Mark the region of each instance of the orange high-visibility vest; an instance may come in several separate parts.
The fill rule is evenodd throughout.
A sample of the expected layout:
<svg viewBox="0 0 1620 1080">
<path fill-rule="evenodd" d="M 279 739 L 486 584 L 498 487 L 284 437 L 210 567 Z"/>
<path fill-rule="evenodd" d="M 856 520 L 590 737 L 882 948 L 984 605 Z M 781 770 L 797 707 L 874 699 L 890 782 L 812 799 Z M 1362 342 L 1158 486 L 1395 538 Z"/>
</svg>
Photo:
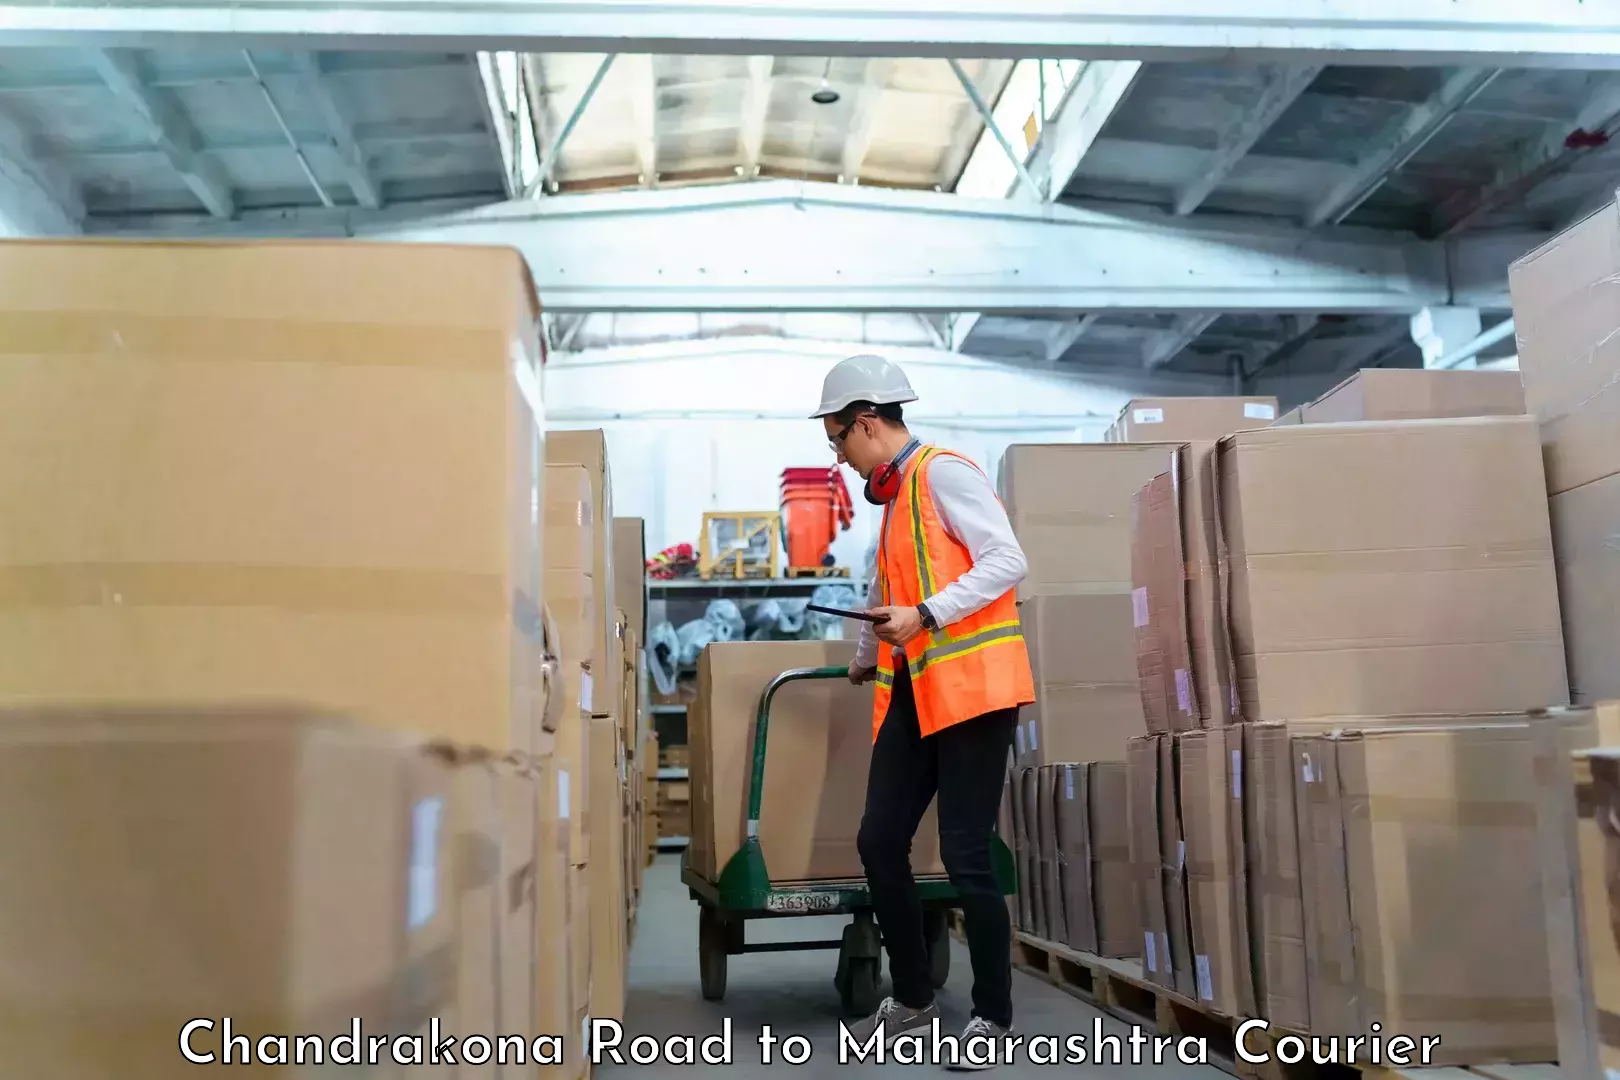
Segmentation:
<svg viewBox="0 0 1620 1080">
<path fill-rule="evenodd" d="M 1033 678 L 1013 591 L 1009 591 L 972 615 L 936 631 L 922 631 L 904 647 L 921 733 L 925 737 L 955 724 L 994 711 L 1035 702 Z M 966 547 L 947 533 L 939 516 L 926 475 L 927 463 L 942 455 L 968 459 L 934 447 L 923 447 L 904 465 L 899 495 L 885 507 L 877 566 L 882 603 L 886 606 L 917 606 L 968 571 L 974 565 Z M 875 682 L 873 725 L 874 742 L 888 710 L 895 673 L 893 646 L 881 644 Z"/>
</svg>

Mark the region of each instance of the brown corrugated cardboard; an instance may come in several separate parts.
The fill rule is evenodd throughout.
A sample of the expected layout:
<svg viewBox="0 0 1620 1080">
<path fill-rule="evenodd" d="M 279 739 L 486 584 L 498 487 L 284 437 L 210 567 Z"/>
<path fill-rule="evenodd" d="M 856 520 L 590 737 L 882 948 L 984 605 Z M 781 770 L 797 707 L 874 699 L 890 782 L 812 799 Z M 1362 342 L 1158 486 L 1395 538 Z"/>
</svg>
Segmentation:
<svg viewBox="0 0 1620 1080">
<path fill-rule="evenodd" d="M 1620 697 L 1620 665 L 1615 658 L 1620 649 L 1620 548 L 1616 544 L 1616 522 L 1620 522 L 1620 474 L 1553 496 L 1549 503 L 1572 701 L 1582 705 Z"/>
<path fill-rule="evenodd" d="M 1249 721 L 1300 716 L 1423 714 L 1544 707 L 1568 701 L 1543 480 L 1533 421 L 1515 416 L 1281 427 L 1238 433 L 1219 444 L 1220 500 L 1230 583 L 1230 612 L 1242 714 Z"/>
<path fill-rule="evenodd" d="M 1165 736 L 1151 735 L 1129 740 L 1126 763 L 1128 795 L 1126 804 L 1130 857 L 1135 896 L 1143 935 L 1141 953 L 1145 974 L 1150 981 L 1169 987 L 1174 987 L 1164 881 L 1160 802 L 1159 741 Z"/>
<path fill-rule="evenodd" d="M 623 743 L 614 717 L 595 717 L 590 720 L 591 791 L 592 849 L 589 868 L 591 955 L 591 1017 L 624 1021 L 627 957 L 625 880 L 623 862 L 624 850 L 622 785 L 624 777 Z"/>
<path fill-rule="evenodd" d="M 1030 791 L 1034 769 L 1027 767 L 1014 767 L 1009 774 L 1009 794 L 1011 799 L 1014 836 L 1012 847 L 1018 874 L 1016 923 L 1019 929 L 1031 933 L 1035 933 L 1035 905 L 1040 890 L 1039 879 L 1034 859 L 1033 828 L 1031 817 L 1033 798 Z"/>
<path fill-rule="evenodd" d="M 1037 846 L 1044 919 L 1042 936 L 1050 941 L 1063 942 L 1068 936 L 1065 905 L 1059 886 L 1059 854 L 1057 828 L 1058 800 L 1062 790 L 1059 784 L 1059 766 L 1047 765 L 1037 769 Z"/>
<path fill-rule="evenodd" d="M 194 1054 L 224 1053 L 224 1018 L 255 1043 L 264 1035 L 346 1036 L 358 1016 L 362 1042 L 370 1035 L 428 1034 L 432 1016 L 447 1036 L 457 1030 L 456 866 L 449 815 L 455 769 L 416 738 L 297 711 L 199 707 L 194 710 L 12 710 L 0 722 L 0 824 L 11 865 L 31 868 L 0 880 L 5 1013 L 0 1025 L 8 1076 L 168 1080 L 189 1069 L 176 1044 L 189 1020 L 208 1017 L 214 1025 L 185 1036 Z"/>
<path fill-rule="evenodd" d="M 638 641 L 645 641 L 647 608 L 645 526 L 643 519 L 636 517 L 615 517 L 613 521 L 613 568 L 615 592 L 615 605 L 627 613 L 630 627 L 634 630 Z"/>
<path fill-rule="evenodd" d="M 1087 794 L 1086 821 L 1090 842 L 1092 898 L 1096 926 L 1097 954 L 1107 957 L 1139 956 L 1143 945 L 1143 927 L 1134 893 L 1129 819 L 1125 810 L 1130 795 L 1126 764 L 1119 762 L 1093 762 L 1087 766 Z"/>
<path fill-rule="evenodd" d="M 1060 776 L 1055 788 L 1055 823 L 1058 870 L 1057 894 L 1063 913 L 1064 933 L 1060 940 L 1070 948 L 1089 953 L 1098 953 L 1097 917 L 1093 897 L 1092 862 L 1088 814 L 1089 769 L 1085 763 L 1054 766 Z M 1132 941 L 1132 956 L 1141 950 L 1140 941 Z"/>
<path fill-rule="evenodd" d="M 1586 1050 L 1571 1061 L 1569 1076 L 1610 1076 L 1620 1065 L 1620 950 L 1615 926 L 1620 920 L 1615 892 L 1615 817 L 1620 814 L 1620 753 L 1612 741 L 1607 745 L 1576 753 L 1571 784 L 1578 815 L 1575 845 L 1579 862 L 1579 890 L 1575 895 L 1580 906 L 1584 966 L 1580 983 L 1569 982 L 1586 998 L 1576 1022 L 1587 1021 Z M 1578 1074 L 1573 1070 L 1595 1058 L 1598 1067 Z M 1558 973 L 1568 979 L 1572 973 L 1566 970 Z"/>
<path fill-rule="evenodd" d="M 1112 437 L 1109 441 L 1121 443 L 1174 442 L 1218 439 L 1232 432 L 1270 424 L 1277 418 L 1277 400 L 1273 397 L 1169 397 L 1134 399 L 1124 408 L 1111 429 Z"/>
<path fill-rule="evenodd" d="M 455 770 L 448 818 L 454 862 L 454 895 L 456 916 L 457 970 L 456 1017 L 460 1033 L 480 1033 L 492 1038 L 497 1030 L 499 983 L 497 972 L 498 940 L 500 929 L 500 859 L 502 826 L 493 760 L 484 759 L 463 764 Z M 496 1074 L 493 1061 L 462 1070 L 472 1077 L 487 1080 Z"/>
<path fill-rule="evenodd" d="M 1571 755 L 1605 745 L 1620 745 L 1620 703 L 1608 702 L 1591 709 L 1557 710 L 1528 717 L 1535 751 L 1534 771 L 1538 801 L 1538 835 L 1548 939 L 1549 964 L 1557 1030 L 1558 1061 L 1567 1076 L 1602 1077 L 1605 1065 L 1594 987 L 1620 988 L 1620 958 L 1610 914 L 1603 837 L 1595 819 L 1589 762 L 1573 762 L 1578 779 L 1571 783 Z M 1620 1045 L 1610 1049 L 1608 1067 L 1620 1066 Z M 1618 1002 L 1611 992 L 1606 994 L 1611 1016 Z M 1585 926 L 1595 924 L 1598 933 L 1589 941 Z M 1599 872 L 1589 876 L 1582 873 L 1588 862 Z"/>
<path fill-rule="evenodd" d="M 539 824 L 541 813 L 537 763 L 526 761 L 501 763 L 496 772 L 497 792 L 501 821 L 501 836 L 498 895 L 499 927 L 496 956 L 500 982 L 496 1023 L 499 1035 L 520 1037 L 526 1049 L 524 1061 L 528 1059 L 536 1035 L 538 972 L 541 955 L 537 938 L 538 918 L 537 896 L 540 846 Z M 545 955 L 547 964 L 556 964 L 555 954 L 548 943 Z M 514 1068 L 519 1075 L 534 1076 Z"/>
<path fill-rule="evenodd" d="M 1378 368 L 1361 370 L 1303 408 L 1302 423 L 1318 423 L 1484 416 L 1519 416 L 1526 413 L 1523 387 L 1517 371 L 1494 371 Z"/>
<path fill-rule="evenodd" d="M 532 523 L 541 435 L 537 387 L 537 304 L 520 254 L 501 248 L 357 243 L 107 243 L 80 239 L 69 242 L 6 241 L 0 248 L 0 318 L 8 325 L 0 381 L 0 589 L 0 686 L 9 700 L 162 704 L 240 699 L 303 700 L 381 725 L 502 749 L 526 748 L 539 718 L 539 539 Z"/>
<path fill-rule="evenodd" d="M 1173 736 L 1157 736 L 1159 818 L 1162 885 L 1168 930 L 1170 963 L 1173 973 L 1173 987 L 1185 997 L 1197 998 L 1197 986 L 1190 917 L 1186 833 L 1181 810 L 1183 801 L 1180 790 L 1179 746 Z"/>
<path fill-rule="evenodd" d="M 1620 426 L 1620 336 L 1614 296 L 1620 277 L 1620 205 L 1613 201 L 1512 265 L 1509 274 L 1520 369 L 1528 411 L 1539 420 L 1545 449 L 1549 493 L 1560 494 L 1620 472 L 1620 445 L 1612 435 Z"/>
<path fill-rule="evenodd" d="M 758 835 L 771 880 L 784 882 L 865 876 L 855 843 L 863 808 L 872 740 L 871 690 L 838 678 L 787 683 L 773 697 Z M 746 837 L 753 737 L 760 697 L 770 680 L 788 669 L 847 666 L 854 653 L 854 641 L 719 642 L 705 647 L 698 663 L 699 701 L 687 714 L 694 802 L 689 867 L 714 881 Z M 935 813 L 930 807 L 913 842 L 913 868 L 917 874 L 941 875 Z"/>
<path fill-rule="evenodd" d="M 1214 468 L 1216 442 L 1193 442 L 1180 447 L 1171 461 L 1171 473 L 1180 520 L 1181 547 L 1184 557 L 1186 632 L 1185 647 L 1192 670 L 1192 701 L 1201 727 L 1221 727 L 1237 722 L 1238 712 L 1226 600 L 1222 593 L 1219 571 L 1221 554 L 1216 483 Z"/>
<path fill-rule="evenodd" d="M 1131 600 L 1127 590 L 1110 594 L 1035 596 L 1019 604 L 1036 685 L 1037 702 L 1022 711 L 1014 746 L 1021 765 L 1096 760 L 1123 760 L 1126 741 L 1145 732 L 1131 627 Z M 1075 648 L 1075 642 L 1086 642 L 1086 648 Z"/>
<path fill-rule="evenodd" d="M 1166 470 L 1141 490 L 1134 503 L 1133 554 L 1133 621 L 1136 625 L 1138 674 L 1146 724 L 1151 732 L 1190 731 L 1200 726 L 1200 712 L 1192 676 L 1188 637 L 1187 575 L 1182 543 L 1181 513 L 1169 455 L 1165 458 Z"/>
<path fill-rule="evenodd" d="M 536 943 L 538 958 L 535 973 L 535 1025 L 538 1035 L 565 1036 L 575 1023 L 576 1010 L 573 999 L 576 964 L 574 922 L 572 882 L 574 861 L 570 845 L 569 802 L 559 783 L 559 771 L 555 762 L 542 759 L 531 763 L 535 772 L 537 806 Z M 573 1040 L 565 1040 L 563 1060 L 540 1068 L 543 1080 L 572 1080 L 581 1064 L 581 1053 Z"/>
<path fill-rule="evenodd" d="M 617 595 L 613 563 L 613 508 L 611 475 L 605 435 L 600 429 L 580 430 L 553 430 L 547 432 L 545 448 L 547 465 L 568 464 L 585 467 L 591 484 L 592 520 L 597 523 L 592 539 L 593 617 L 598 620 L 599 637 L 594 637 L 590 660 L 599 693 L 592 707 L 594 715 L 609 711 L 619 695 L 617 666 L 610 666 L 609 659 L 617 654 L 612 616 L 613 598 Z"/>
<path fill-rule="evenodd" d="M 588 868 L 576 864 L 569 872 L 569 930 L 572 937 L 570 956 L 572 964 L 570 996 L 573 1018 L 564 1030 L 570 1037 L 585 1029 L 591 1010 L 595 963 L 591 903 Z"/>
<path fill-rule="evenodd" d="M 1438 1039 L 1428 1063 L 1436 1065 L 1552 1061 L 1556 1046 L 1538 846 L 1536 798 L 1528 724 L 1393 729 L 1295 738 L 1296 804 L 1300 808 L 1302 872 L 1307 890 L 1306 912 L 1345 921 L 1322 940 L 1338 946 L 1332 955 L 1312 956 L 1310 994 L 1313 1035 L 1361 1035 L 1376 1021 L 1388 1039 L 1397 1033 Z M 1343 917 L 1354 911 L 1354 932 Z"/>
<path fill-rule="evenodd" d="M 1304 422 L 1304 405 L 1292 408 L 1278 416 L 1271 426 L 1282 426 L 1299 424 Z"/>
<path fill-rule="evenodd" d="M 1048 937 L 1047 884 L 1041 853 L 1041 822 L 1043 815 L 1040 810 L 1041 772 L 1040 767 L 1030 767 L 1024 770 L 1020 790 L 1023 819 L 1026 831 L 1023 839 L 1024 849 L 1021 864 L 1028 871 L 1020 870 L 1021 893 L 1027 895 L 1028 915 L 1027 931 L 1043 939 Z"/>
<path fill-rule="evenodd" d="M 1000 465 L 1000 491 L 1030 568 L 1018 591 L 1019 599 L 1058 594 L 1128 596 L 1130 589 L 1130 516 L 1132 496 L 1164 468 L 1164 451 L 1156 447 L 1095 444 L 1018 444 L 1007 448 Z"/>
<path fill-rule="evenodd" d="M 1196 999 L 1225 1016 L 1253 1016 L 1256 1010 L 1247 916 L 1248 896 L 1242 813 L 1242 727 L 1227 727 L 1175 735 L 1178 750 L 1181 818 L 1186 842 L 1186 877 Z"/>
</svg>

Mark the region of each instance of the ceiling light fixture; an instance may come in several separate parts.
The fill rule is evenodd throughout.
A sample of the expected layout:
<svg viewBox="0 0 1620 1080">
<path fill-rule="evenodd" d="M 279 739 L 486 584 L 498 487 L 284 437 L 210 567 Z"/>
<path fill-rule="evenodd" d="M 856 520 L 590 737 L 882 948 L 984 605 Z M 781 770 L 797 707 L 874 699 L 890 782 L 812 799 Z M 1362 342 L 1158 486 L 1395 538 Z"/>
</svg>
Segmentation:
<svg viewBox="0 0 1620 1080">
<path fill-rule="evenodd" d="M 829 81 L 831 58 L 828 58 L 826 67 L 817 90 L 812 93 L 810 99 L 814 103 L 820 105 L 829 105 L 840 101 L 840 94 L 830 86 Z"/>
</svg>

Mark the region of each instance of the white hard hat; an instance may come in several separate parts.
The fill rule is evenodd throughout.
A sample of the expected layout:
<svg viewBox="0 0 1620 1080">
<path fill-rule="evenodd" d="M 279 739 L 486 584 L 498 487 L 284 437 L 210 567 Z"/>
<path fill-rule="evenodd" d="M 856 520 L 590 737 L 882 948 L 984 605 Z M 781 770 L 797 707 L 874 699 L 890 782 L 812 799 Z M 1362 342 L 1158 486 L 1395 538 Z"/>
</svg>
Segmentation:
<svg viewBox="0 0 1620 1080">
<path fill-rule="evenodd" d="M 855 402 L 864 401 L 876 404 L 900 404 L 916 401 L 917 397 L 903 371 L 896 365 L 877 355 L 863 354 L 850 357 L 838 363 L 825 378 L 821 403 L 811 420 L 835 414 Z"/>
</svg>

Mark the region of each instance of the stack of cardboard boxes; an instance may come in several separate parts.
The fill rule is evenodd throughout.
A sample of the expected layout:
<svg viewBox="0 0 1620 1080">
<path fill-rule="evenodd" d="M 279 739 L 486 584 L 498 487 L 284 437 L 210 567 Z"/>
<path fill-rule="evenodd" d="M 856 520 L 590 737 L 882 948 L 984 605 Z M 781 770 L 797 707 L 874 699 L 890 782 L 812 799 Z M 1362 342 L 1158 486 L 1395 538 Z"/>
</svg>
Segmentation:
<svg viewBox="0 0 1620 1080">
<path fill-rule="evenodd" d="M 579 931 L 606 892 L 623 898 L 626 879 L 585 880 L 605 830 L 592 827 L 588 684 L 601 608 L 591 590 L 599 468 L 556 469 L 542 414 L 537 304 L 520 255 L 498 249 L 349 244 L 172 244 L 0 243 L 0 305 L 10 330 L 0 373 L 0 615 L 0 753 L 15 875 L 0 890 L 7 921 L 0 938 L 12 1000 L 30 1004 L 6 1023 L 7 1063 L 30 1072 L 155 1078 L 173 1074 L 177 1035 L 205 998 L 215 1023 L 189 1032 L 192 1052 L 222 1054 L 229 1016 L 237 1034 L 343 1036 L 418 1033 L 427 1041 L 478 1036 L 526 1047 L 517 1076 L 581 1077 L 591 984 L 622 987 L 622 958 Z M 562 1037 L 563 1060 L 544 1066 L 528 1057 L 538 1035 Z"/>
<path fill-rule="evenodd" d="M 1135 495 L 1131 568 L 1137 672 L 1147 732 L 1129 746 L 1124 811 L 1142 932 L 1136 945 L 1147 978 L 1217 1014 L 1263 1017 L 1276 1027 L 1319 1035 L 1364 1035 L 1375 1022 L 1385 1031 L 1442 1036 L 1433 1064 L 1555 1060 L 1545 895 L 1538 870 L 1537 789 L 1527 711 L 1565 704 L 1569 695 L 1539 444 L 1514 372 L 1365 372 L 1273 424 L 1171 432 L 1168 413 L 1147 415 L 1169 438 L 1151 447 L 1163 461 Z M 1142 438 L 1132 404 L 1112 437 Z"/>
<path fill-rule="evenodd" d="M 1132 526 L 1137 492 L 1163 470 L 1176 439 L 1215 438 L 1239 426 L 1269 423 L 1277 411 L 1273 398 L 1185 398 L 1132 401 L 1102 444 L 1020 445 L 1010 447 L 1001 461 L 999 489 L 1030 566 L 1019 592 L 1020 614 L 1036 680 L 1037 703 L 1026 714 L 1015 741 L 1015 763 L 1009 779 L 1010 831 L 1021 882 L 1017 923 L 1029 933 L 1110 957 L 1141 955 L 1146 927 L 1138 903 L 1131 823 L 1116 809 L 1126 804 L 1126 763 L 1132 743 L 1151 730 L 1137 669 L 1137 638 L 1146 624 L 1141 595 L 1133 591 Z"/>
<path fill-rule="evenodd" d="M 1565 782 L 1552 801 L 1554 824 L 1544 837 L 1549 939 L 1558 991 L 1556 1007 L 1560 1059 L 1569 1074 L 1590 1077 L 1620 1068 L 1620 964 L 1615 927 L 1620 925 L 1620 892 L 1615 886 L 1620 747 L 1620 662 L 1620 549 L 1615 540 L 1620 512 L 1620 352 L 1617 348 L 1616 270 L 1620 268 L 1620 206 L 1613 201 L 1514 264 L 1510 277 L 1520 367 L 1528 409 L 1538 421 L 1544 458 L 1572 697 L 1582 707 L 1569 712 L 1587 720 L 1572 746 L 1580 751 L 1571 777 L 1568 754 L 1572 744 L 1543 740 L 1541 765 Z"/>
</svg>

